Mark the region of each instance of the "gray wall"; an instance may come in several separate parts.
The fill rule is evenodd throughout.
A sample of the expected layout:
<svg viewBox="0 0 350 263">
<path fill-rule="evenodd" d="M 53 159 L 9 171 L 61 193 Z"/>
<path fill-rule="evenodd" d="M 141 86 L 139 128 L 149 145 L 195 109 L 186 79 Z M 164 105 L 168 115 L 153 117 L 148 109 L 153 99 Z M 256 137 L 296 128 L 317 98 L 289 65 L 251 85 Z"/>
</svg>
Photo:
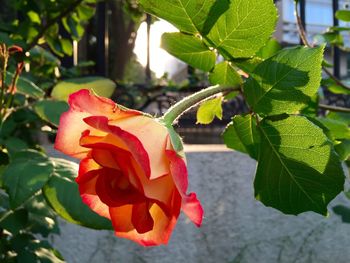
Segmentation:
<svg viewBox="0 0 350 263">
<path fill-rule="evenodd" d="M 332 214 L 327 218 L 309 212 L 299 216 L 286 216 L 273 209 L 265 207 L 253 198 L 253 181 L 256 162 L 239 153 L 223 151 L 223 147 L 211 147 L 198 148 L 200 152 L 196 152 L 196 148 L 190 147 L 187 154 L 190 183 L 190 190 L 197 193 L 204 207 L 205 215 L 203 226 L 198 229 L 182 214 L 179 219 L 168 246 L 148 248 L 141 247 L 128 240 L 120 239 L 114 236 L 112 232 L 90 230 L 64 222 L 61 223 L 61 236 L 52 238 L 54 245 L 64 256 L 68 262 L 77 263 L 94 262 L 98 263 L 121 262 L 149 263 L 198 262 L 257 262 L 261 263 L 284 262 L 331 262 L 344 263 L 350 261 L 350 224 L 343 224 L 338 216 Z M 344 197 L 340 196 L 330 206 L 341 203 L 350 204 Z"/>
</svg>

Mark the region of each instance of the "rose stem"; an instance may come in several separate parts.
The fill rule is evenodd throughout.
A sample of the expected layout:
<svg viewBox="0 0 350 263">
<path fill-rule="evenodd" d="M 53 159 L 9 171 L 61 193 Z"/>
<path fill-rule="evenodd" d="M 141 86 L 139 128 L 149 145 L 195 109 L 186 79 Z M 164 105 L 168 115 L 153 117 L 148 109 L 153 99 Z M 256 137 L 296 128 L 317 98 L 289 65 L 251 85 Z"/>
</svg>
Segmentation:
<svg viewBox="0 0 350 263">
<path fill-rule="evenodd" d="M 233 87 L 223 86 L 215 85 L 217 86 L 212 86 L 199 91 L 195 93 L 190 96 L 186 97 L 169 108 L 165 114 L 159 119 L 162 121 L 166 124 L 172 124 L 183 114 L 190 109 L 195 106 L 202 101 L 207 99 L 219 93 L 226 91 L 239 91 L 241 87 Z"/>
</svg>

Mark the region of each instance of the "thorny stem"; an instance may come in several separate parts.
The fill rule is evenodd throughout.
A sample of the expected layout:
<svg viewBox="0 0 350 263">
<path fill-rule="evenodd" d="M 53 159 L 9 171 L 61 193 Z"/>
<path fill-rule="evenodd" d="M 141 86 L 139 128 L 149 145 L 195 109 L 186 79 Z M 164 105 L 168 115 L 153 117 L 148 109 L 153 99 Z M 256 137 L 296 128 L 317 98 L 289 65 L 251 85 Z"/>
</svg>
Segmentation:
<svg viewBox="0 0 350 263">
<path fill-rule="evenodd" d="M 299 33 L 301 39 L 305 46 L 312 47 L 312 45 L 308 42 L 305 29 L 303 26 L 300 16 L 299 12 L 298 7 L 297 1 L 294 1 L 295 4 L 294 5 L 295 15 L 297 20 L 297 24 Z M 322 68 L 325 73 L 337 83 L 337 85 L 338 85 L 348 90 L 350 90 L 350 87 L 346 85 L 329 71 L 324 65 Z"/>
<path fill-rule="evenodd" d="M 196 105 L 204 100 L 205 100 L 213 96 L 222 92 L 232 91 L 236 91 L 240 90 L 240 87 L 231 87 L 223 86 L 215 85 L 217 86 L 212 86 L 204 89 L 195 93 L 190 96 L 186 97 L 180 101 L 178 102 L 170 108 L 168 110 L 160 119 L 162 121 L 166 124 L 171 125 L 183 114 Z"/>
</svg>

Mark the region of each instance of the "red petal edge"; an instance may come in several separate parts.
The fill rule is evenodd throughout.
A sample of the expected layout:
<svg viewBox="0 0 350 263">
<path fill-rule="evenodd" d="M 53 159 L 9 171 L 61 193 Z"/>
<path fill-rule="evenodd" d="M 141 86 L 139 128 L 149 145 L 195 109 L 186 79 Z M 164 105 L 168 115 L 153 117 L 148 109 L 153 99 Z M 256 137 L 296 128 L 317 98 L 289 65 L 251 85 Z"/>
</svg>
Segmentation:
<svg viewBox="0 0 350 263">
<path fill-rule="evenodd" d="M 177 155 L 177 153 L 173 150 L 166 150 L 166 154 L 170 162 L 170 167 L 171 173 L 173 177 L 174 182 L 182 198 L 182 202 L 181 209 L 197 227 L 200 227 L 202 223 L 204 211 L 198 199 L 197 198 L 195 193 L 186 194 L 187 189 L 188 185 L 188 174 L 186 165 L 183 159 Z"/>
</svg>

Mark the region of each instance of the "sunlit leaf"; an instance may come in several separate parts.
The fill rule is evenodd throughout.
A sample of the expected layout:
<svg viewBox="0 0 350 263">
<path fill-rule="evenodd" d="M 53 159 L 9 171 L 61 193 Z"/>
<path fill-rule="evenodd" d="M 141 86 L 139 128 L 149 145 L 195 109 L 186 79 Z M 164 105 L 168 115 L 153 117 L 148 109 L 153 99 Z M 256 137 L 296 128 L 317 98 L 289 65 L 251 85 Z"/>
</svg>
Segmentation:
<svg viewBox="0 0 350 263">
<path fill-rule="evenodd" d="M 247 81 L 244 86 L 244 93 L 247 101 L 256 113 L 267 115 L 275 115 L 285 113 L 291 114 L 295 113 L 308 104 L 319 88 L 321 79 L 321 65 L 323 57 L 323 47 L 313 48 L 297 47 L 282 50 L 272 57 L 266 60 L 257 66 Z"/>
<path fill-rule="evenodd" d="M 333 145 L 320 128 L 305 118 L 300 116 L 287 116 L 269 120 L 262 121 L 258 127 L 261 135 L 260 151 L 257 170 L 254 185 L 256 198 L 267 206 L 271 206 L 287 214 L 298 214 L 307 211 L 313 211 L 327 216 L 327 206 L 329 202 L 343 190 L 344 182 L 344 173 L 338 156 L 334 150 Z"/>
<path fill-rule="evenodd" d="M 241 152 L 249 154 L 251 157 L 257 160 L 258 158 L 258 154 L 260 138 L 259 134 L 257 130 L 256 122 L 255 118 L 251 115 L 236 115 L 232 120 L 226 128 L 223 134 L 224 143 L 225 143 L 227 147 Z"/>
<path fill-rule="evenodd" d="M 222 97 L 216 97 L 218 98 L 211 99 L 206 101 L 202 103 L 198 109 L 197 114 L 197 123 L 202 124 L 209 124 L 213 121 L 215 117 L 222 119 L 223 110 L 222 109 Z"/>
<path fill-rule="evenodd" d="M 162 40 L 161 47 L 169 53 L 174 56 L 182 60 L 188 64 L 196 68 L 200 69 L 204 71 L 209 71 L 215 66 L 216 56 L 215 52 L 207 47 L 199 38 L 181 33 L 164 33 L 162 36 Z"/>
<path fill-rule="evenodd" d="M 268 40 L 275 29 L 277 18 L 277 11 L 272 0 L 247 0 L 243 1 L 239 0 L 232 0 L 229 9 L 220 17 L 207 36 L 215 47 L 222 55 L 235 58 L 244 57 L 249 57 L 255 54 Z"/>
</svg>

